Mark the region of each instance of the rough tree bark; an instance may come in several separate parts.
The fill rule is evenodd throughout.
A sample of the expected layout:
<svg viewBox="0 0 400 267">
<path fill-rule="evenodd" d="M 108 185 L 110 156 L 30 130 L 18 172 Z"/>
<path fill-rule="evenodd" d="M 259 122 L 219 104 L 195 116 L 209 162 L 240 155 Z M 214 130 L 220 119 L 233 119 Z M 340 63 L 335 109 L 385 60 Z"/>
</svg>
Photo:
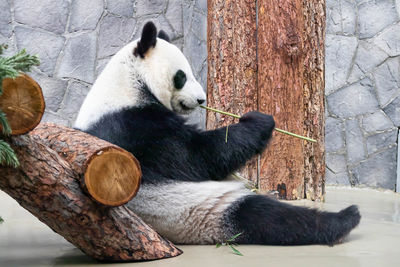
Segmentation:
<svg viewBox="0 0 400 267">
<path fill-rule="evenodd" d="M 172 243 L 162 238 L 136 215 L 124 206 L 116 207 L 109 207 L 97 204 L 83 193 L 79 185 L 78 177 L 69 164 L 53 150 L 27 136 L 12 138 L 12 146 L 18 156 L 21 166 L 17 169 L 0 166 L 0 189 L 4 191 L 18 201 L 20 205 L 29 211 L 56 232 L 61 235 L 88 255 L 98 260 L 113 261 L 148 260 L 166 258 L 176 256 L 182 253 Z"/>
<path fill-rule="evenodd" d="M 229 0 L 212 0 L 208 2 L 208 71 L 209 75 L 207 80 L 208 92 L 207 102 L 209 106 L 236 114 L 242 115 L 248 111 L 257 110 L 257 75 L 257 55 L 256 42 L 257 38 L 256 25 L 256 1 L 250 0 L 241 0 L 237 1 Z M 207 112 L 207 120 L 206 125 L 208 129 L 212 129 L 231 124 L 235 119 L 217 113 Z M 245 177 L 249 179 L 253 185 L 258 185 L 257 172 L 257 156 L 247 164 L 240 172 Z"/>
<path fill-rule="evenodd" d="M 141 170 L 140 165 L 136 158 L 130 153 L 115 145 L 80 131 L 51 123 L 44 123 L 37 126 L 30 134 L 35 140 L 44 144 L 54 150 L 70 164 L 75 171 L 81 176 L 80 180 L 83 188 L 93 199 L 102 204 L 112 206 L 119 206 L 124 204 L 131 200 L 136 194 L 140 187 L 141 175 Z"/>
<path fill-rule="evenodd" d="M 325 195 L 325 120 L 324 97 L 324 91 L 325 79 L 324 79 L 325 65 L 325 0 L 312 0 L 314 1 L 303 0 L 304 29 L 305 29 L 303 44 L 307 51 L 303 64 L 304 68 L 303 77 L 303 88 L 304 94 L 308 100 L 304 104 L 304 117 L 303 134 L 306 136 L 314 136 L 318 142 L 313 144 L 306 142 L 304 149 L 304 165 L 305 193 L 306 199 L 317 200 L 323 200 Z"/>
<path fill-rule="evenodd" d="M 318 143 L 312 143 L 281 134 L 276 132 L 266 153 L 261 156 L 258 172 L 259 187 L 263 191 L 277 190 L 281 198 L 292 199 L 307 198 L 315 200 L 322 200 L 324 196 L 324 171 L 325 167 L 324 148 L 324 48 L 325 0 L 287 0 L 231 1 L 209 0 L 208 19 L 208 49 L 209 53 L 208 62 L 208 104 L 212 107 L 240 114 L 249 109 L 256 109 L 274 116 L 278 128 L 316 139 Z M 208 112 L 207 125 L 208 129 L 220 126 L 224 123 L 217 119 L 219 115 Z M 247 69 L 255 70 L 250 76 L 245 75 Z M 257 13 L 258 21 L 254 21 Z M 238 71 L 241 75 L 237 76 Z"/>
</svg>

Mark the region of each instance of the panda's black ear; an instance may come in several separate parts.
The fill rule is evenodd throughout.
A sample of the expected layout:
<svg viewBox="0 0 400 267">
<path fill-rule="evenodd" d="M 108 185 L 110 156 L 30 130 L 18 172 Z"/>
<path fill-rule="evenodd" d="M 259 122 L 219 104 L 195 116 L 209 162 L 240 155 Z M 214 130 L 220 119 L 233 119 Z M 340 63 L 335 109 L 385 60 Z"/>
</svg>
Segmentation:
<svg viewBox="0 0 400 267">
<path fill-rule="evenodd" d="M 162 39 L 168 42 L 170 42 L 170 38 L 167 33 L 162 30 L 160 30 L 158 34 L 158 38 Z"/>
<path fill-rule="evenodd" d="M 143 59 L 146 53 L 151 47 L 155 47 L 156 43 L 157 35 L 157 31 L 156 27 L 153 22 L 147 22 L 144 26 L 142 32 L 141 38 L 137 45 L 137 46 L 134 51 L 134 55 L 137 56 L 139 55 Z"/>
</svg>

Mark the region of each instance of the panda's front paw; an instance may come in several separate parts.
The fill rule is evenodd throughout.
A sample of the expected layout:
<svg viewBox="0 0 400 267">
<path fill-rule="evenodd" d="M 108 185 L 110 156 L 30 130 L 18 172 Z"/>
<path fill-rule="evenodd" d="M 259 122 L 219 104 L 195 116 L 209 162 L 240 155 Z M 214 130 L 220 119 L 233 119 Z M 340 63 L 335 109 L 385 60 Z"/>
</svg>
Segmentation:
<svg viewBox="0 0 400 267">
<path fill-rule="evenodd" d="M 257 111 L 252 111 L 245 114 L 240 118 L 239 122 L 242 123 L 248 123 L 255 124 L 260 127 L 271 131 L 273 130 L 275 126 L 275 122 L 272 116 L 267 114 L 262 113 Z"/>
<path fill-rule="evenodd" d="M 265 147 L 272 135 L 272 132 L 275 127 L 275 122 L 272 116 L 257 111 L 245 113 L 238 122 L 248 129 L 251 129 L 251 137 L 255 139 L 259 151 L 261 152 Z"/>
</svg>

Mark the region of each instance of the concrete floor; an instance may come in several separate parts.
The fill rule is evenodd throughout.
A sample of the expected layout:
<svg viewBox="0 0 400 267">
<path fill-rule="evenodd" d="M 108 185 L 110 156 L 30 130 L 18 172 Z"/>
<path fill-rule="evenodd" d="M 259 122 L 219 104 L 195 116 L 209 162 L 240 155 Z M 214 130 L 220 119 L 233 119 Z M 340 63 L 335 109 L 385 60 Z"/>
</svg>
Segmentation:
<svg viewBox="0 0 400 267">
<path fill-rule="evenodd" d="M 332 247 L 315 245 L 311 246 L 284 247 L 272 246 L 237 246 L 244 256 L 233 255 L 228 247 L 215 248 L 215 246 L 179 246 L 185 252 L 181 256 L 169 259 L 147 262 L 118 264 L 122 266 L 160 266 L 189 267 L 204 266 L 210 267 L 217 266 L 282 266 L 322 266 L 326 267 L 333 266 L 400 266 L 400 194 L 387 191 L 341 187 L 327 187 L 326 203 L 315 203 L 308 201 L 301 201 L 291 202 L 297 205 L 313 206 L 332 211 L 337 211 L 351 204 L 358 204 L 363 217 L 360 224 L 342 244 Z M 13 200 L 0 190 L 0 214 L 5 221 L 0 227 L 0 266 L 14 267 L 21 266 L 87 266 L 100 265 L 104 267 L 117 264 L 100 264 L 85 255 L 23 209 Z"/>
</svg>

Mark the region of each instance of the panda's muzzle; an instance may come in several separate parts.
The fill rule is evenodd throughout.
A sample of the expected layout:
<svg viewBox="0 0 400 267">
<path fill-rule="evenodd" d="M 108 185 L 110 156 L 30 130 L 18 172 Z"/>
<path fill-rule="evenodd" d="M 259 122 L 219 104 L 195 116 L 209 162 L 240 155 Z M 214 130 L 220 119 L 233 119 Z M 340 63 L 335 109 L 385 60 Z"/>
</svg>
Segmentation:
<svg viewBox="0 0 400 267">
<path fill-rule="evenodd" d="M 186 105 L 185 105 L 183 101 L 180 101 L 179 104 L 181 106 L 182 110 L 186 111 L 190 111 L 194 109 L 196 107 L 190 107 Z"/>
</svg>

